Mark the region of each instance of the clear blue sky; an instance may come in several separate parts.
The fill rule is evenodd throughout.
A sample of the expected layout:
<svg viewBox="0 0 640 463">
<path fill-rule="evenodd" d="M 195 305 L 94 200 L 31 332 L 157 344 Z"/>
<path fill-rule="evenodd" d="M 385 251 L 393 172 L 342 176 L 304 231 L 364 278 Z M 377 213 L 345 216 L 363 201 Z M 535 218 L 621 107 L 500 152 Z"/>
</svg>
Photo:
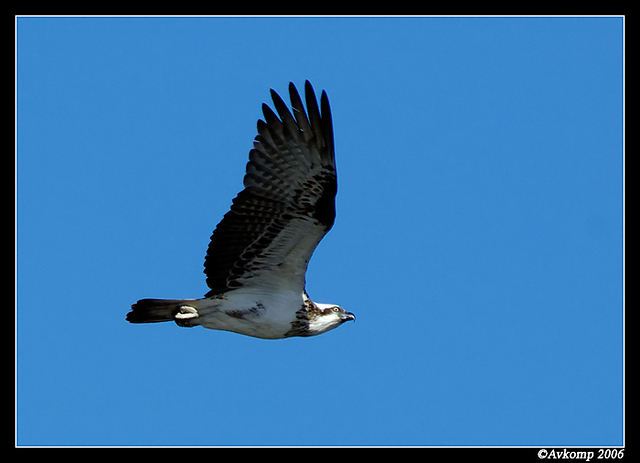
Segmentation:
<svg viewBox="0 0 640 463">
<path fill-rule="evenodd" d="M 18 445 L 621 445 L 623 441 L 623 18 L 42 18 L 20 17 L 17 24 L 17 441 Z M 356 321 L 319 337 L 269 341 L 173 324 L 131 325 L 124 320 L 131 304 L 142 297 L 201 297 L 207 290 L 201 268 L 210 234 L 242 187 L 242 179 L 263 102 L 269 102 L 270 87 L 286 96 L 289 81 L 301 87 L 306 79 L 328 94 L 333 109 L 339 183 L 336 224 L 311 259 L 307 288 L 314 301 L 338 303 L 358 316 Z"/>
</svg>

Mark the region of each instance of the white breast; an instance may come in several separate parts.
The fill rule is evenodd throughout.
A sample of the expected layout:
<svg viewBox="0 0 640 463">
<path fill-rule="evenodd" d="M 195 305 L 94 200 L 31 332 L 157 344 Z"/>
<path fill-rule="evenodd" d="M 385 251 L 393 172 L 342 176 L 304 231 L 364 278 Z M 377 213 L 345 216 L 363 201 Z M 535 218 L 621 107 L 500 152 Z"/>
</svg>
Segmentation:
<svg viewBox="0 0 640 463">
<path fill-rule="evenodd" d="M 291 322 L 297 319 L 295 314 L 302 306 L 302 295 L 290 291 L 275 293 L 258 293 L 246 288 L 239 288 L 224 294 L 223 298 L 198 300 L 196 309 L 199 315 L 197 324 L 209 329 L 229 331 L 241 334 L 268 339 L 281 339 L 292 327 Z"/>
</svg>

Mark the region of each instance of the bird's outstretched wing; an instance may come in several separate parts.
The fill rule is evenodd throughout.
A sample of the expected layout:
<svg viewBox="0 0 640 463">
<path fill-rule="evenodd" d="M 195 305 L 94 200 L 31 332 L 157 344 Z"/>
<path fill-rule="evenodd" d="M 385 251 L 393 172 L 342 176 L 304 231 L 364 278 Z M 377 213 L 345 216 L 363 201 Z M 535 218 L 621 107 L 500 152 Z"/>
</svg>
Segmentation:
<svg viewBox="0 0 640 463">
<path fill-rule="evenodd" d="M 244 188 L 233 201 L 231 207 L 213 232 L 204 263 L 207 285 L 211 289 L 206 296 L 210 297 L 238 287 L 249 285 L 268 290 L 303 290 L 307 264 L 318 243 L 331 228 L 335 218 L 335 198 L 337 187 L 332 121 L 328 99 L 323 90 L 319 107 L 311 84 L 307 80 L 305 86 L 306 112 L 295 86 L 291 83 L 289 87 L 293 116 L 277 92 L 270 90 L 278 117 L 265 103 L 262 107 L 265 121 L 259 120 L 257 124 L 258 134 L 254 141 L 254 147 L 250 152 L 244 180 Z"/>
</svg>

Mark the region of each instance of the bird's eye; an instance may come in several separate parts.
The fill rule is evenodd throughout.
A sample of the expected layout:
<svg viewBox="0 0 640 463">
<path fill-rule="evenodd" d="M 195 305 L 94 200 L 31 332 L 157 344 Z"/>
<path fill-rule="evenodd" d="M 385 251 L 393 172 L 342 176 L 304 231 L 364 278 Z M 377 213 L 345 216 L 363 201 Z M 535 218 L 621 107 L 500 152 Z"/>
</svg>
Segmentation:
<svg viewBox="0 0 640 463">
<path fill-rule="evenodd" d="M 339 312 L 340 308 L 336 306 L 332 308 L 333 312 Z"/>
</svg>

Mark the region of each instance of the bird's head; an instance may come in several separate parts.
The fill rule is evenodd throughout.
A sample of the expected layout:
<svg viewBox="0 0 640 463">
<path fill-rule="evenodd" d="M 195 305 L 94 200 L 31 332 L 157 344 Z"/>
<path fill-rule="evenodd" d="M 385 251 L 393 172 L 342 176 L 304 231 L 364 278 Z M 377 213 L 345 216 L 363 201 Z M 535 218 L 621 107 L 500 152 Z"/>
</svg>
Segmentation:
<svg viewBox="0 0 640 463">
<path fill-rule="evenodd" d="M 314 334 L 321 334 L 337 327 L 346 321 L 353 320 L 356 318 L 354 314 L 346 311 L 340 306 L 333 304 L 326 304 L 316 303 L 318 311 L 315 317 L 309 319 L 309 330 Z"/>
</svg>

